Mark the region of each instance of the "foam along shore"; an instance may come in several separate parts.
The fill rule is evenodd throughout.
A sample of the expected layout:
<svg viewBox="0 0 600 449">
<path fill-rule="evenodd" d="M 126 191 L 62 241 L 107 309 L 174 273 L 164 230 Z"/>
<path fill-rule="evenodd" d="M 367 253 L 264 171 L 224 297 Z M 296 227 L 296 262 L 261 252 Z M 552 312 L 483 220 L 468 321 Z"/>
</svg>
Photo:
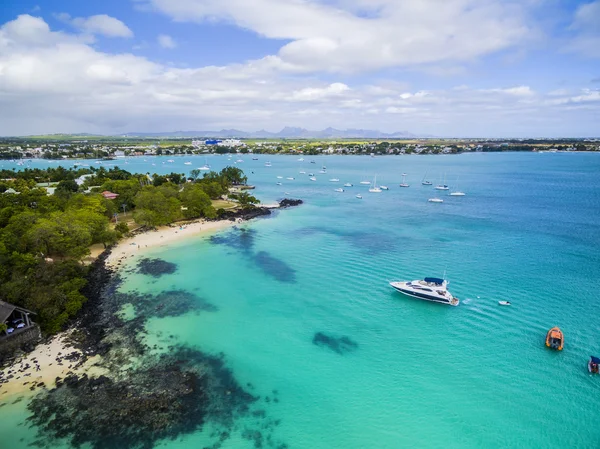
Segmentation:
<svg viewBox="0 0 600 449">
<path fill-rule="evenodd" d="M 100 356 L 85 358 L 81 352 L 69 343 L 69 338 L 72 331 L 65 331 L 55 336 L 47 342 L 38 344 L 33 351 L 24 355 L 11 364 L 0 371 L 0 403 L 5 402 L 10 398 L 35 392 L 36 389 L 44 387 L 49 389 L 55 386 L 57 378 L 63 379 L 69 373 L 79 374 L 84 372 L 101 374 L 101 369 L 93 366 L 98 362 Z"/>
</svg>

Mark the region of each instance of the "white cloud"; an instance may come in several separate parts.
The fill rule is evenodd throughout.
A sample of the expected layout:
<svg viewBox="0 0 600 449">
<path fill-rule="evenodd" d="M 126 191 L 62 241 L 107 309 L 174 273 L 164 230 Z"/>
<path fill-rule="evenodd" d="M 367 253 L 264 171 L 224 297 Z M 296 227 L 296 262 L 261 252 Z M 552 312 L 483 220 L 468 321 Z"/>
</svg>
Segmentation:
<svg viewBox="0 0 600 449">
<path fill-rule="evenodd" d="M 349 0 L 337 2 L 313 0 L 179 0 L 147 0 L 151 6 L 178 21 L 219 21 L 230 22 L 269 38 L 292 40 L 281 48 L 276 56 L 286 68 L 301 71 L 349 71 L 372 70 L 384 67 L 409 66 L 443 61 L 458 62 L 470 61 L 481 56 L 523 44 L 532 31 L 526 24 L 524 8 L 517 1 L 485 0 L 404 0 L 375 0 L 368 2 Z M 370 17 L 356 13 L 369 5 Z"/>
<path fill-rule="evenodd" d="M 239 64 L 180 69 L 130 54 L 110 54 L 99 51 L 79 35 L 52 31 L 42 19 L 25 15 L 0 26 L 0 135 L 12 135 L 57 132 L 85 132 L 116 133 L 151 130 L 230 128 L 275 130 L 289 124 L 312 128 L 372 128 L 395 132 L 399 126 L 410 131 L 439 135 L 581 135 L 597 129 L 597 118 L 600 111 L 600 90 L 588 89 L 546 93 L 534 91 L 528 86 L 491 86 L 487 89 L 462 86 L 458 89 L 411 89 L 404 83 L 392 81 L 370 82 L 364 85 L 335 79 L 324 82 L 314 76 L 290 76 L 282 72 L 282 61 L 275 57 Z"/>
<path fill-rule="evenodd" d="M 173 49 L 177 47 L 177 43 L 176 42 L 171 36 L 164 34 L 160 34 L 157 38 L 157 39 L 159 46 L 165 49 Z"/>
<path fill-rule="evenodd" d="M 575 12 L 570 28 L 574 35 L 563 48 L 564 51 L 575 53 L 588 57 L 596 58 L 600 58 L 600 0 L 580 5 Z"/>
<path fill-rule="evenodd" d="M 63 13 L 55 15 L 58 19 L 70 24 L 81 32 L 93 35 L 102 35 L 108 37 L 116 37 L 129 38 L 133 37 L 133 32 L 121 21 L 113 17 L 104 14 L 91 16 L 86 18 L 81 17 L 75 18 L 71 18 L 69 14 Z"/>
</svg>

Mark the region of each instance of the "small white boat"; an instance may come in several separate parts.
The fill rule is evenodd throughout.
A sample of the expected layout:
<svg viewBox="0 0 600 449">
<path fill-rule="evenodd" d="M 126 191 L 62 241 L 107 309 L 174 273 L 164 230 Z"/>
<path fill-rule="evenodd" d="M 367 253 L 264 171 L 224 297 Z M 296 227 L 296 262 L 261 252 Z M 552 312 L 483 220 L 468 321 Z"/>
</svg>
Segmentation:
<svg viewBox="0 0 600 449">
<path fill-rule="evenodd" d="M 351 187 L 354 186 L 350 183 L 346 183 L 345 182 L 344 187 Z"/>
<path fill-rule="evenodd" d="M 389 190 L 389 187 L 385 186 L 386 185 L 381 185 L 380 188 L 382 190 Z"/>
<path fill-rule="evenodd" d="M 271 167 L 272 166 L 271 162 L 266 162 L 265 165 L 265 167 Z"/>
<path fill-rule="evenodd" d="M 334 191 L 339 192 L 344 192 L 344 189 L 340 188 L 336 188 L 335 190 L 334 188 Z"/>
<path fill-rule="evenodd" d="M 402 183 L 399 184 L 400 187 L 405 187 L 405 188 L 409 187 L 409 184 L 407 184 L 405 178 L 406 178 L 406 174 L 404 172 L 402 175 L 403 180 L 402 178 Z"/>
<path fill-rule="evenodd" d="M 356 198 L 361 199 L 363 198 L 361 194 L 357 194 L 356 197 Z"/>
<path fill-rule="evenodd" d="M 298 173 L 302 174 L 306 174 L 306 171 L 303 170 Z"/>
<path fill-rule="evenodd" d="M 243 160 L 239 159 L 234 162 L 238 163 L 243 163 Z"/>
<path fill-rule="evenodd" d="M 377 187 L 376 180 L 376 176 L 375 176 L 372 187 L 370 189 L 369 187 L 369 192 L 374 193 L 381 193 L 382 191 L 381 189 Z"/>
<path fill-rule="evenodd" d="M 458 177 L 456 182 L 455 189 L 457 189 L 449 194 L 451 196 L 465 196 L 465 193 L 459 190 L 458 187 Z"/>
<path fill-rule="evenodd" d="M 432 184 L 432 182 L 427 180 L 427 172 L 426 172 L 422 180 L 422 185 L 429 186 L 433 185 Z"/>
<path fill-rule="evenodd" d="M 317 180 L 316 177 L 310 177 L 310 179 L 309 177 L 310 181 L 316 181 Z"/>
<path fill-rule="evenodd" d="M 512 304 L 508 301 L 498 301 L 498 304 L 501 306 L 509 306 Z"/>
<path fill-rule="evenodd" d="M 446 183 L 446 177 L 444 173 L 444 178 L 443 183 L 441 183 L 434 188 L 438 190 L 442 190 L 446 191 L 450 189 Z"/>
<path fill-rule="evenodd" d="M 171 159 L 170 159 L 166 162 L 172 163 L 176 162 L 175 161 Z"/>
<path fill-rule="evenodd" d="M 372 183 L 369 181 L 361 181 L 360 184 L 365 185 L 369 185 Z"/>
<path fill-rule="evenodd" d="M 201 166 L 203 167 L 199 167 L 199 170 L 205 171 L 209 171 L 210 170 L 210 166 L 206 165 Z"/>
<path fill-rule="evenodd" d="M 188 162 L 190 161 L 186 162 L 185 161 L 184 165 L 192 165 L 192 162 Z"/>
<path fill-rule="evenodd" d="M 318 173 L 324 174 L 327 173 L 326 170 L 322 170 Z"/>
<path fill-rule="evenodd" d="M 283 184 L 281 182 L 277 182 L 277 185 L 281 186 Z"/>
<path fill-rule="evenodd" d="M 337 178 L 333 178 L 328 181 L 332 182 L 337 182 L 341 181 Z"/>
<path fill-rule="evenodd" d="M 297 159 L 297 161 L 302 162 L 304 161 L 304 158 L 301 158 Z"/>
<path fill-rule="evenodd" d="M 283 179 L 283 177 L 281 176 L 277 176 L 277 179 Z"/>
<path fill-rule="evenodd" d="M 436 203 L 443 203 L 444 201 L 443 199 L 437 198 L 431 198 L 427 201 L 429 202 Z"/>
<path fill-rule="evenodd" d="M 289 180 L 293 180 L 296 178 L 292 177 L 288 177 L 285 179 Z"/>
</svg>

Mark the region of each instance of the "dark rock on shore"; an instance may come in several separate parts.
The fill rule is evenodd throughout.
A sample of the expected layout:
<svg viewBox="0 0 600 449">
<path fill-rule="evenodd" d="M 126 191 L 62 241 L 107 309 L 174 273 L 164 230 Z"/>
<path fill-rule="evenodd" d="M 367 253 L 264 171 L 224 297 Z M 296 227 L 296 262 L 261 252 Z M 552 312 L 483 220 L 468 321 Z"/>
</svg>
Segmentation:
<svg viewBox="0 0 600 449">
<path fill-rule="evenodd" d="M 314 336 L 312 341 L 315 345 L 327 348 L 341 355 L 354 351 L 358 348 L 358 344 L 349 338 L 345 336 L 339 337 L 338 338 L 325 334 L 321 332 L 317 332 Z"/>
<path fill-rule="evenodd" d="M 285 198 L 279 202 L 279 207 L 282 208 L 287 208 L 297 206 L 303 204 L 303 201 L 299 199 L 291 199 Z"/>
<path fill-rule="evenodd" d="M 267 208 L 261 207 L 249 207 L 251 208 L 242 209 L 234 211 L 225 211 L 217 220 L 228 220 L 235 221 L 239 219 L 245 221 L 249 220 L 263 216 L 267 216 L 271 215 L 271 210 Z"/>
<path fill-rule="evenodd" d="M 177 265 L 173 263 L 165 261 L 157 258 L 153 259 L 145 258 L 139 261 L 137 265 L 138 271 L 143 274 L 151 276 L 157 278 L 163 275 L 168 274 L 173 274 L 177 269 Z"/>
</svg>

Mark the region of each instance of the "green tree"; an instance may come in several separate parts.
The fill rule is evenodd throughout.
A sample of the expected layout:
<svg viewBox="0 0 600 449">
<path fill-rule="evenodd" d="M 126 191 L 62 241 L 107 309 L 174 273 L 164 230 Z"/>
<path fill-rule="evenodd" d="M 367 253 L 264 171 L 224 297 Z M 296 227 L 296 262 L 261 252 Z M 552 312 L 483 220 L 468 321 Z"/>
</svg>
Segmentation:
<svg viewBox="0 0 600 449">
<path fill-rule="evenodd" d="M 156 187 L 148 186 L 138 193 L 134 200 L 136 208 L 134 212 L 134 218 L 137 223 L 145 226 L 154 227 L 167 224 L 171 222 L 175 221 L 181 217 L 181 203 L 176 197 L 168 197 Z"/>
<path fill-rule="evenodd" d="M 196 218 L 205 215 L 206 210 L 207 211 L 211 212 L 207 209 L 213 206 L 210 198 L 200 185 L 196 184 L 186 184 L 180 195 L 184 208 L 183 213 L 186 218 Z"/>
</svg>

